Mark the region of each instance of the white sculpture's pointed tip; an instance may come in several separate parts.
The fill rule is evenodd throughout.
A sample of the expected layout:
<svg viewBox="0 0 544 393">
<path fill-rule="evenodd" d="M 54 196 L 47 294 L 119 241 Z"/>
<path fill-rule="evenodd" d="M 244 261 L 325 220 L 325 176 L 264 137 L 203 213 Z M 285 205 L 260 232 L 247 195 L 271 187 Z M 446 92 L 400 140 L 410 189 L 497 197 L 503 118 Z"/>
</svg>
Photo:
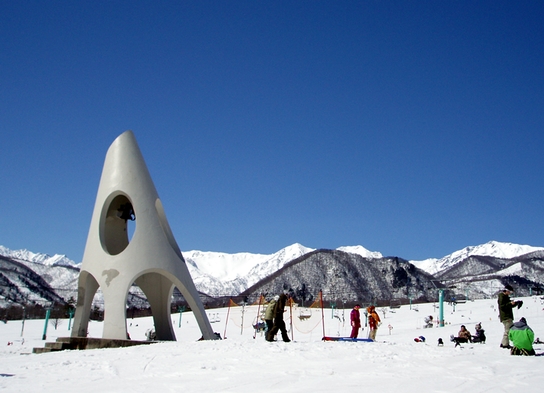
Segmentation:
<svg viewBox="0 0 544 393">
<path fill-rule="evenodd" d="M 134 132 L 131 130 L 127 130 L 125 131 L 121 134 L 120 134 L 118 138 L 125 136 L 130 136 L 134 137 Z"/>
<path fill-rule="evenodd" d="M 112 143 L 111 146 L 122 144 L 130 143 L 134 144 L 136 143 L 136 139 L 134 134 L 132 130 L 127 130 L 119 135 Z"/>
<path fill-rule="evenodd" d="M 117 172 L 121 168 L 127 169 L 128 168 L 135 165 L 145 167 L 145 163 L 134 134 L 131 130 L 127 130 L 118 136 L 110 145 L 106 154 L 105 167 L 112 165 L 118 169 L 112 172 Z"/>
</svg>

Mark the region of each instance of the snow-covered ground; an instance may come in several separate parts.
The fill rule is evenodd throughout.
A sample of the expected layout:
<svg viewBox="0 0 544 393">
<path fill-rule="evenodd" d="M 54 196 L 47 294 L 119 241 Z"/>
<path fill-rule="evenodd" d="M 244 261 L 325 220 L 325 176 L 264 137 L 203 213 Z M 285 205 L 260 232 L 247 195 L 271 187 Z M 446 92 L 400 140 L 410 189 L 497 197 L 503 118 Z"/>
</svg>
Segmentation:
<svg viewBox="0 0 544 393">
<path fill-rule="evenodd" d="M 496 299 L 471 301 L 455 306 L 445 305 L 444 311 L 446 326 L 423 329 L 423 318 L 428 315 L 438 316 L 437 304 L 405 305 L 399 309 L 379 308 L 382 323 L 375 343 L 357 342 L 323 342 L 322 310 L 297 307 L 291 310 L 293 343 L 266 342 L 260 333 L 255 334 L 250 325 L 256 320 L 257 306 L 231 308 L 227 321 L 227 309 L 209 310 L 208 315 L 215 331 L 227 339 L 215 341 L 197 341 L 201 334 L 191 313 L 183 313 L 180 327 L 179 314 L 172 315 L 177 341 L 120 349 L 106 349 L 32 354 L 32 347 L 43 347 L 44 320 L 33 320 L 21 321 L 0 322 L 0 390 L 12 392 L 200 392 L 323 392 L 373 389 L 382 392 L 500 392 L 504 391 L 541 392 L 544 386 L 543 357 L 515 357 L 499 347 L 503 327 L 497 319 Z M 523 308 L 515 311 L 516 320 L 524 316 L 535 332 L 535 337 L 544 337 L 544 301 L 538 297 L 523 298 Z M 347 320 L 350 310 L 323 310 L 326 336 L 348 336 L 350 328 Z M 449 340 L 450 333 L 456 335 L 462 323 L 474 334 L 474 324 L 482 322 L 487 336 L 487 344 L 466 344 L 456 348 Z M 151 318 L 127 319 L 128 330 L 133 339 L 143 340 L 152 323 Z M 47 342 L 69 334 L 67 320 L 62 320 L 56 331 L 50 324 L 47 328 Z M 90 322 L 89 333 L 91 337 L 101 337 L 102 323 Z M 544 353 L 544 345 L 534 345 L 538 355 Z M 423 343 L 414 342 L 414 338 L 423 335 L 427 340 Z M 437 346 L 438 337 L 444 338 L 445 346 Z M 366 336 L 366 329 L 359 337 Z"/>
</svg>

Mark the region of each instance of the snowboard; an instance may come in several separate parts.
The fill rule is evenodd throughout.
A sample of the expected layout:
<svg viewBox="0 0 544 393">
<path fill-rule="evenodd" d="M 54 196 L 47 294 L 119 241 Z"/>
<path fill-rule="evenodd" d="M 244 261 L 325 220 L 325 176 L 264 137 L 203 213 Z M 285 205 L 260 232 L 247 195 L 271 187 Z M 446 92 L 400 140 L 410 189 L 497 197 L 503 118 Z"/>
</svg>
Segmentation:
<svg viewBox="0 0 544 393">
<path fill-rule="evenodd" d="M 340 337 L 332 337 L 326 336 L 321 339 L 324 341 L 338 341 L 357 342 L 375 342 L 371 339 L 367 338 L 360 338 Z"/>
</svg>

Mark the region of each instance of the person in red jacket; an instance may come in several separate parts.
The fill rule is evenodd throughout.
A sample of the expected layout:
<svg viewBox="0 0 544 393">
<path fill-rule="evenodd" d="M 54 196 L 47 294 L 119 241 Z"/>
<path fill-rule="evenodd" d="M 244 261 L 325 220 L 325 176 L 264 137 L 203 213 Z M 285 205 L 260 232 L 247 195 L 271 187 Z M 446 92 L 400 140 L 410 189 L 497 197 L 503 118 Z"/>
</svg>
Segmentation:
<svg viewBox="0 0 544 393">
<path fill-rule="evenodd" d="M 361 305 L 357 304 L 356 304 L 352 310 L 350 314 L 350 318 L 352 329 L 350 336 L 350 338 L 357 338 L 358 336 L 358 332 L 361 327 L 360 314 L 359 310 Z"/>
<path fill-rule="evenodd" d="M 375 310 L 375 306 L 370 306 L 367 308 L 368 316 L 368 322 L 370 331 L 369 334 L 369 338 L 375 341 L 378 327 L 381 321 L 379 316 Z"/>
</svg>

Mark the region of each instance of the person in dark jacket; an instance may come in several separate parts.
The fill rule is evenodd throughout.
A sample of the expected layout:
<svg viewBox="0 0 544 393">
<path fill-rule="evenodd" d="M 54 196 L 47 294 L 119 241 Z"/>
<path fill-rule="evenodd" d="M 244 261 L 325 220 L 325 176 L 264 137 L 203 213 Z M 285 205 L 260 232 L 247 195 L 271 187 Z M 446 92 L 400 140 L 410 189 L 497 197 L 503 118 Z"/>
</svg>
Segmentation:
<svg viewBox="0 0 544 393">
<path fill-rule="evenodd" d="M 477 343 L 485 343 L 486 340 L 485 331 L 482 327 L 481 322 L 477 324 L 476 323 L 475 328 L 476 334 L 472 336 L 472 342 Z"/>
<path fill-rule="evenodd" d="M 287 297 L 285 294 L 281 294 L 275 306 L 274 311 L 274 323 L 272 329 L 267 333 L 266 338 L 267 341 L 273 341 L 276 334 L 280 331 L 284 342 L 289 342 L 291 341 L 288 336 L 285 323 L 283 318 L 283 314 L 285 310 L 285 306 L 287 301 Z"/>
<path fill-rule="evenodd" d="M 504 326 L 504 332 L 501 344 L 500 345 L 501 348 L 511 348 L 509 341 L 509 331 L 513 324 L 513 307 L 517 305 L 517 302 L 511 300 L 510 295 L 513 291 L 512 286 L 506 285 L 503 291 L 499 293 L 498 298 L 499 315 L 500 321 Z"/>
<path fill-rule="evenodd" d="M 513 342 L 513 346 L 511 349 L 511 355 L 515 355 L 534 356 L 535 352 L 532 346 L 534 338 L 534 333 L 531 328 L 527 325 L 526 320 L 523 316 L 519 321 L 514 323 L 509 332 L 509 339 Z"/>
<path fill-rule="evenodd" d="M 360 313 L 359 308 L 360 310 L 360 305 L 356 304 L 352 310 L 350 314 L 350 320 L 352 328 L 351 335 L 350 333 L 350 338 L 357 338 L 358 336 L 359 329 L 361 328 Z"/>
</svg>

